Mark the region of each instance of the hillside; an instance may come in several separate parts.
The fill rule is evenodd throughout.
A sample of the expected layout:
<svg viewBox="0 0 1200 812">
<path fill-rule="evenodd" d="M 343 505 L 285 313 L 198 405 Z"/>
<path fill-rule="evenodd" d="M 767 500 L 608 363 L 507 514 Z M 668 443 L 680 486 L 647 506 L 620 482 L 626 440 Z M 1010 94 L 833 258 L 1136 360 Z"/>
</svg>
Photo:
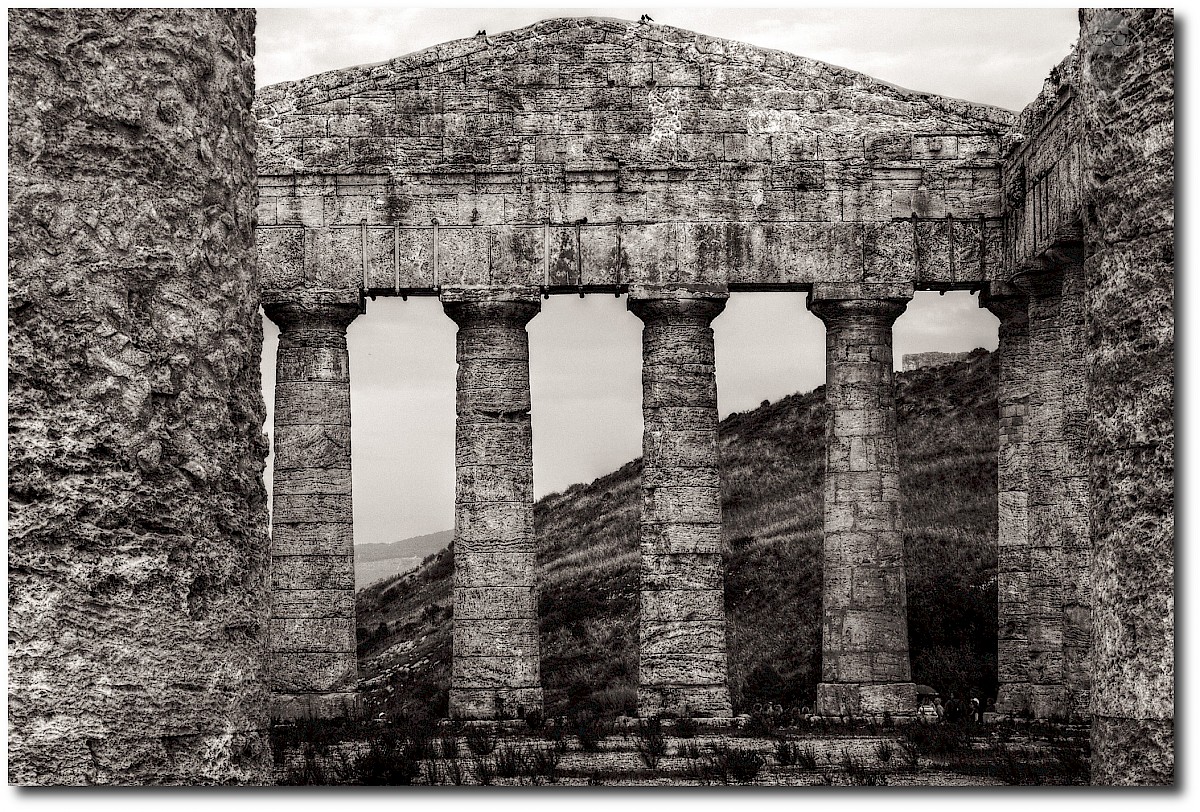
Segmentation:
<svg viewBox="0 0 1200 812">
<path fill-rule="evenodd" d="M 361 589 L 378 581 L 398 575 L 413 569 L 427 556 L 444 548 L 453 541 L 453 529 L 391 542 L 359 544 L 354 547 L 356 588 Z"/>
<path fill-rule="evenodd" d="M 914 679 L 947 690 L 981 690 L 994 696 L 996 628 L 996 365 L 993 355 L 978 350 L 963 362 L 897 374 L 897 388 L 910 621 Z M 762 700 L 812 703 L 819 671 L 821 503 L 824 443 L 824 387 L 728 417 L 720 424 L 731 686 L 736 710 Z M 637 532 L 640 459 L 603 477 L 542 498 L 534 508 L 540 567 L 543 674 L 548 712 L 561 713 L 586 704 L 611 713 L 629 713 L 636 702 Z M 445 714 L 449 672 L 452 565 L 448 549 L 427 558 L 417 570 L 358 593 L 360 669 L 373 707 Z"/>
</svg>

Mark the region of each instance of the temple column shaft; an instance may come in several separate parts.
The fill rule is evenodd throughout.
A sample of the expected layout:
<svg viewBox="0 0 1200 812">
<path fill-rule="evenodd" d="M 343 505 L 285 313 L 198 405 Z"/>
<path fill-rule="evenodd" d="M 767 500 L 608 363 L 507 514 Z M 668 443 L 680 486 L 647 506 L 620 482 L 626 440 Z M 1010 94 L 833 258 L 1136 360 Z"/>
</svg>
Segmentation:
<svg viewBox="0 0 1200 812">
<path fill-rule="evenodd" d="M 997 567 L 998 589 L 998 637 L 997 672 L 999 687 L 997 710 L 1003 713 L 1024 715 L 1029 711 L 1030 670 L 1028 636 L 1030 546 L 1029 541 L 1029 491 L 1027 426 L 1029 401 L 1029 360 L 1028 303 L 1026 297 L 1013 291 L 1011 295 L 985 297 L 980 301 L 1000 319 L 998 400 L 999 418 L 998 455 L 998 544 Z"/>
<path fill-rule="evenodd" d="M 1067 695 L 1066 714 L 1073 718 L 1090 718 L 1090 700 L 1092 680 L 1092 584 L 1091 577 L 1092 541 L 1090 514 L 1091 507 L 1088 446 L 1088 427 L 1091 411 L 1087 372 L 1087 338 L 1085 314 L 1085 283 L 1082 260 L 1082 246 L 1077 246 L 1060 265 L 1063 275 L 1062 295 L 1059 313 L 1062 358 L 1063 430 L 1062 572 L 1063 576 L 1063 678 Z"/>
<path fill-rule="evenodd" d="M 668 711 L 706 716 L 728 716 L 732 713 L 728 685 L 721 522 L 721 501 L 717 403 L 712 320 L 725 308 L 726 292 L 634 288 L 630 292 L 628 308 L 643 321 L 643 384 L 644 444 L 640 533 L 641 561 L 641 596 L 638 703 L 640 716 L 650 716 Z"/>
<path fill-rule="evenodd" d="M 1058 314 L 1061 296 L 1061 277 L 1056 274 L 1046 274 L 1035 279 L 1029 302 L 1029 333 L 1030 387 L 1028 435 L 1029 445 L 1029 491 L 1030 551 L 1028 635 L 1030 671 L 1030 712 L 1036 718 L 1063 715 L 1066 709 L 1063 675 L 1062 505 L 1065 493 L 1063 474 L 1063 411 L 1061 331 Z"/>
<path fill-rule="evenodd" d="M 1029 535 L 1030 545 L 1029 610 L 1030 711 L 1035 718 L 1087 716 L 1090 698 L 1091 608 L 1089 491 L 1087 446 L 1088 404 L 1083 300 L 1084 283 L 1078 247 L 1065 246 L 1055 250 L 1041 271 L 1029 277 L 1029 358 L 1030 380 L 1029 421 Z"/>
<path fill-rule="evenodd" d="M 536 546 L 533 521 L 533 478 L 527 323 L 541 308 L 535 291 L 443 291 L 442 298 L 446 313 L 458 324 L 457 355 L 456 496 L 455 506 L 453 659 L 449 714 L 456 719 L 515 718 L 543 707 L 536 585 Z"/>
<path fill-rule="evenodd" d="M 818 711 L 825 715 L 898 713 L 911 714 L 917 702 L 911 678 L 906 615 L 906 591 L 893 378 L 892 325 L 905 308 L 908 298 L 834 298 L 816 290 L 808 306 L 827 326 L 826 445 L 822 682 L 818 687 Z"/>
<path fill-rule="evenodd" d="M 266 304 L 265 313 L 280 327 L 274 419 L 274 457 L 272 541 L 271 675 L 275 718 L 319 718 L 356 715 L 359 711 L 354 603 L 354 573 L 349 368 L 346 338 L 347 325 L 361 312 L 357 304 L 287 304 Z"/>
</svg>

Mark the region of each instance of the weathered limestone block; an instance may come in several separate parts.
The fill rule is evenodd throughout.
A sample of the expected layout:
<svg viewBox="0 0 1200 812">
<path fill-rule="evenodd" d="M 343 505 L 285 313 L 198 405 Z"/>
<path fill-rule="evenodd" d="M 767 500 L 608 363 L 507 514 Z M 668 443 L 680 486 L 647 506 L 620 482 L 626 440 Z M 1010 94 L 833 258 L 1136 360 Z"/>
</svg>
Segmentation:
<svg viewBox="0 0 1200 812">
<path fill-rule="evenodd" d="M 1086 286 L 1087 366 L 1090 406 L 1088 439 L 1093 539 L 1094 639 L 1092 781 L 1101 784 L 1168 784 L 1174 781 L 1174 374 L 1173 285 L 1174 278 L 1173 13 L 1170 9 L 1081 10 L 1081 85 L 1086 195 L 1090 203 L 1087 231 Z"/>
<path fill-rule="evenodd" d="M 429 292 L 443 286 L 541 285 L 560 292 L 580 287 L 614 289 L 630 284 L 807 285 L 825 281 L 965 284 L 991 278 L 1003 265 L 999 144 L 1016 117 L 999 109 L 911 92 L 819 62 L 664 26 L 608 19 L 550 19 L 520 30 L 446 44 L 382 64 L 337 71 L 264 89 L 259 106 L 262 252 L 282 259 L 270 264 L 267 288 L 360 286 L 373 293 Z"/>
<path fill-rule="evenodd" d="M 1030 575 L 1029 490 L 1027 425 L 1030 395 L 1029 384 L 1029 337 L 1027 297 L 1015 290 L 998 290 L 1011 295 L 984 295 L 980 302 L 1000 319 L 998 352 L 1000 365 L 998 389 L 999 425 L 998 460 L 998 658 L 997 665 L 999 688 L 996 706 L 1001 713 L 1029 714 L 1029 678 L 1030 658 L 1028 633 Z"/>
<path fill-rule="evenodd" d="M 668 711 L 725 717 L 732 712 L 727 685 L 726 629 L 721 533 L 720 465 L 717 438 L 717 410 L 712 321 L 724 308 L 727 292 L 701 284 L 690 288 L 632 288 L 627 307 L 643 321 L 643 413 L 645 418 L 641 526 L 641 603 L 639 661 L 639 714 L 649 716 Z"/>
<path fill-rule="evenodd" d="M 542 708 L 536 586 L 536 542 L 533 528 L 532 437 L 531 433 L 527 322 L 539 312 L 540 302 L 535 289 L 520 288 L 497 291 L 448 289 L 441 292 L 445 311 L 457 324 L 457 399 L 454 626 L 450 715 L 455 718 L 514 718 Z"/>
<path fill-rule="evenodd" d="M 911 714 L 915 708 L 915 690 L 911 682 L 908 648 L 902 526 L 899 511 L 899 476 L 892 371 L 892 323 L 904 311 L 912 289 L 866 291 L 847 286 L 816 286 L 808 306 L 827 326 L 827 437 L 822 648 L 822 681 L 818 687 L 818 712 L 827 715 L 874 713 Z"/>
<path fill-rule="evenodd" d="M 9 782 L 24 785 L 261 783 L 269 780 L 271 758 L 266 739 L 267 536 L 259 356 L 261 349 L 254 242 L 253 10 L 55 8 L 9 10 L 8 343 Z"/>
<path fill-rule="evenodd" d="M 1086 411 L 1087 393 L 1083 351 L 1082 267 L 1078 246 L 1060 243 L 1018 283 L 1029 291 L 1025 313 L 1027 421 L 1019 426 L 1023 433 L 1018 439 L 1028 454 L 1002 452 L 1000 460 L 1024 458 L 1025 466 L 1019 473 L 1004 471 L 1001 478 L 1007 484 L 1024 484 L 1024 492 L 1002 491 L 1006 532 L 1025 531 L 1024 549 L 1016 548 L 1028 561 L 1024 584 L 1027 591 L 1023 608 L 1024 613 L 1025 657 L 1028 663 L 1028 705 L 1015 704 L 1013 711 L 1026 710 L 1036 718 L 1087 716 L 1090 688 L 1087 671 L 1078 667 L 1090 646 L 1090 537 L 1086 488 L 1087 460 L 1080 415 Z M 1010 425 L 1001 424 L 1002 445 L 1013 428 L 1015 405 L 1008 403 Z M 1023 502 L 1027 511 L 1024 529 L 1014 510 Z M 1020 323 L 1021 314 L 1008 314 Z M 1012 309 L 1012 303 L 996 307 Z"/>
<path fill-rule="evenodd" d="M 360 305 L 311 300 L 266 303 L 264 312 L 280 327 L 275 412 L 275 488 L 272 523 L 272 574 L 275 591 L 285 593 L 272 603 L 271 639 L 273 714 L 276 718 L 328 718 L 358 711 L 355 631 L 349 361 L 346 343 L 346 328 L 361 311 Z M 304 601 L 286 598 L 298 591 L 320 592 L 322 598 Z"/>
</svg>

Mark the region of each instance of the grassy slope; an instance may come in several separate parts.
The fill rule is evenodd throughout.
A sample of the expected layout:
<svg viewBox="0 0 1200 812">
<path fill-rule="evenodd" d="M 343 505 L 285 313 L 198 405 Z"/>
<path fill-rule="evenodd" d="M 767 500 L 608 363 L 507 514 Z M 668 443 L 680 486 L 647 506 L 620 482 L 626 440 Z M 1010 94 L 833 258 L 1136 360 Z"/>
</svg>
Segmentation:
<svg viewBox="0 0 1200 812">
<path fill-rule="evenodd" d="M 993 690 L 995 645 L 996 437 L 995 361 L 984 353 L 959 364 L 897 375 L 897 388 L 914 679 L 947 690 Z M 726 418 L 721 424 L 731 685 L 737 707 L 768 699 L 787 703 L 812 701 L 819 672 L 821 503 L 824 442 L 824 390 L 820 388 Z M 585 703 L 613 712 L 631 712 L 636 686 L 637 530 L 640 459 L 608 475 L 541 499 L 535 509 L 541 584 L 541 622 L 547 711 L 561 713 Z M 360 658 L 373 703 L 444 713 L 449 672 L 452 567 L 448 550 L 427 559 L 417 571 L 359 592 Z"/>
</svg>

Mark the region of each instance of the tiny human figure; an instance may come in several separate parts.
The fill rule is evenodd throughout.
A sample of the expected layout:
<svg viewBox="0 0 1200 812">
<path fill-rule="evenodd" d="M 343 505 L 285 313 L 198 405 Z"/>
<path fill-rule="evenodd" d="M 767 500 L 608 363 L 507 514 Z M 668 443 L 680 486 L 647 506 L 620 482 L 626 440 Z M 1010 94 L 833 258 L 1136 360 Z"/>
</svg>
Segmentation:
<svg viewBox="0 0 1200 812">
<path fill-rule="evenodd" d="M 934 708 L 938 720 L 942 721 L 945 715 L 945 709 L 940 697 L 935 697 L 934 702 Z"/>
<path fill-rule="evenodd" d="M 982 707 L 979 698 L 975 697 L 972 697 L 970 703 L 970 719 L 972 723 L 982 723 Z"/>
</svg>

